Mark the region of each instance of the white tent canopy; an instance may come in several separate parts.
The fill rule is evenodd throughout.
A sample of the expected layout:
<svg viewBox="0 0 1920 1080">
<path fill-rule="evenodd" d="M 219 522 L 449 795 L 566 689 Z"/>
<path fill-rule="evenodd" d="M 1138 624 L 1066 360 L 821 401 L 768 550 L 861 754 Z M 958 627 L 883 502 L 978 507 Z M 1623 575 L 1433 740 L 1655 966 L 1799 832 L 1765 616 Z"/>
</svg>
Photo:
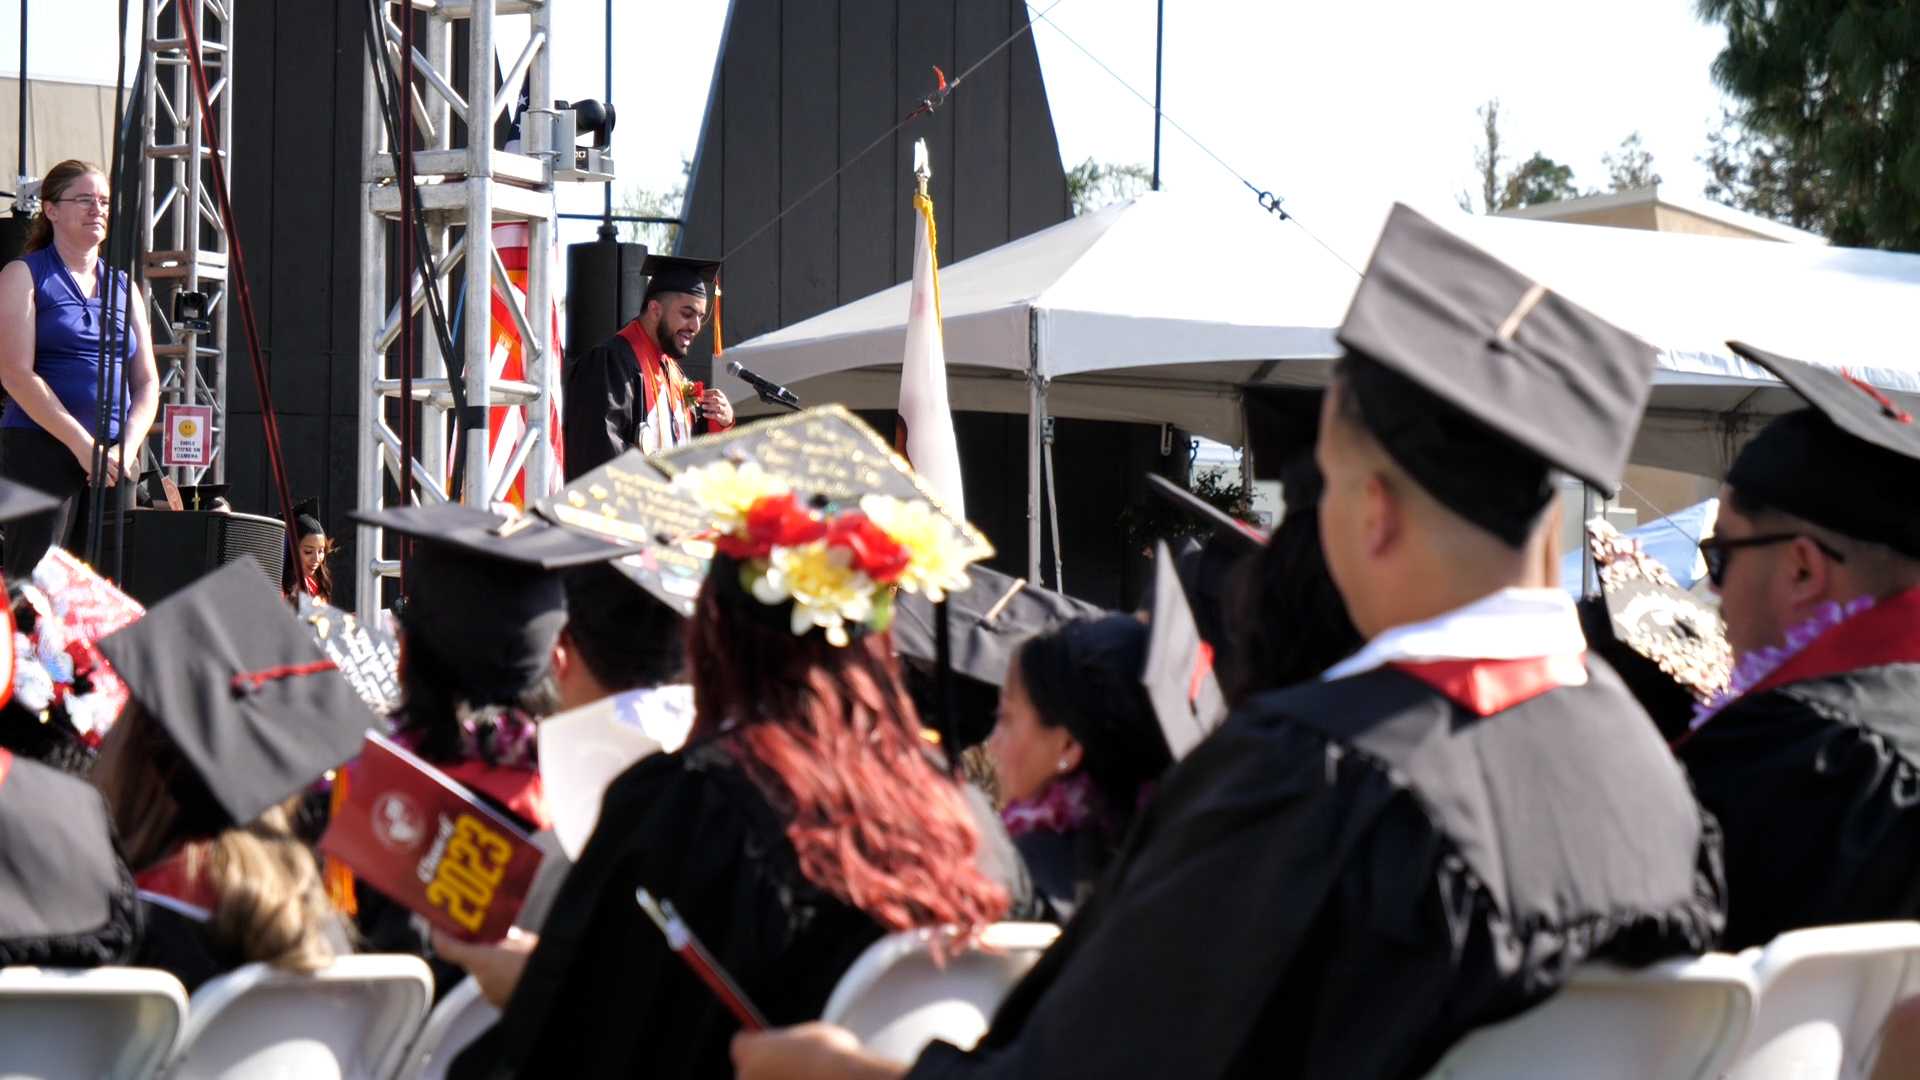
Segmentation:
<svg viewBox="0 0 1920 1080">
<path fill-rule="evenodd" d="M 1358 275 L 1299 228 L 1245 203 L 1203 204 L 1156 192 L 1045 230 L 942 269 L 941 295 L 952 404 L 955 409 L 1029 413 L 1036 451 L 1043 415 L 1169 423 L 1236 445 L 1244 443 L 1241 395 L 1246 386 L 1320 384 L 1339 349 L 1333 337 L 1358 283 Z M 1449 208 L 1427 213 L 1529 276 L 1641 337 L 1660 350 L 1655 395 L 1633 458 L 1640 462 L 1717 475 L 1746 434 L 1799 400 L 1725 347 L 1733 339 L 1818 363 L 1847 367 L 1857 376 L 1896 393 L 1920 396 L 1920 256 L 1475 216 Z M 736 346 L 726 356 L 794 389 L 804 399 L 891 410 L 896 402 L 909 294 L 905 283 Z M 1038 549 L 1038 452 L 1029 461 L 1030 548 Z M 735 400 L 750 401 L 746 387 L 723 377 L 721 384 Z"/>
</svg>

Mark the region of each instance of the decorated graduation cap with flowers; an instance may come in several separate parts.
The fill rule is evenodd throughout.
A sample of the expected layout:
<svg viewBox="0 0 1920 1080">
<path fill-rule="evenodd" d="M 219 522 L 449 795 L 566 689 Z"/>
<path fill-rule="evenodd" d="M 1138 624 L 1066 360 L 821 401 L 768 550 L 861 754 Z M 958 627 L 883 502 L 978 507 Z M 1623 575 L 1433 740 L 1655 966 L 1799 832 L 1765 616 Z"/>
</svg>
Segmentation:
<svg viewBox="0 0 1920 1080">
<path fill-rule="evenodd" d="M 936 602 L 968 586 L 967 565 L 992 555 L 993 549 L 975 528 L 951 512 L 873 430 L 840 406 L 825 406 L 704 439 L 649 458 L 649 464 L 669 475 L 672 491 L 698 510 L 708 527 L 690 539 L 710 543 L 716 556 L 711 573 L 731 575 L 719 585 L 733 587 L 771 611 L 786 610 L 787 625 L 796 636 L 819 630 L 835 646 L 845 646 L 857 633 L 889 627 L 896 593 L 904 591 Z"/>
</svg>

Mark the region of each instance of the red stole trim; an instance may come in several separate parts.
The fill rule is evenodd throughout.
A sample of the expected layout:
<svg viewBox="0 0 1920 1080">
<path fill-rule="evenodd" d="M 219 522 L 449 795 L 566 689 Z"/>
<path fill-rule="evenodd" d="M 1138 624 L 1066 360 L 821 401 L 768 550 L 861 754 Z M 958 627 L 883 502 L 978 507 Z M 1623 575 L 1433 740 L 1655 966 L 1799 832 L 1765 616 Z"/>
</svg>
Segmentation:
<svg viewBox="0 0 1920 1080">
<path fill-rule="evenodd" d="M 1914 588 L 1877 602 L 1874 606 L 1832 627 L 1741 696 L 1746 697 L 1768 692 L 1789 684 L 1862 669 L 1896 663 L 1920 663 L 1920 588 Z"/>
<path fill-rule="evenodd" d="M 217 898 L 204 876 L 192 876 L 189 872 L 189 849 L 196 845 L 185 845 L 170 855 L 134 875 L 137 887 L 144 891 L 167 897 L 210 912 L 216 907 Z"/>
<path fill-rule="evenodd" d="M 1386 666 L 1414 677 L 1476 716 L 1491 716 L 1555 689 L 1579 683 L 1575 672 L 1585 673 L 1584 654 L 1502 660 L 1477 658 L 1394 662 Z"/>
<path fill-rule="evenodd" d="M 7 778 L 10 773 L 13 761 L 13 755 L 4 748 L 0 748 L 0 785 L 4 785 Z"/>
<path fill-rule="evenodd" d="M 686 402 L 686 393 L 690 384 L 678 364 L 667 357 L 653 338 L 647 334 L 636 319 L 625 325 L 617 335 L 626 341 L 633 350 L 641 377 L 644 399 L 641 410 L 643 416 L 650 414 L 659 393 L 659 379 L 668 378 L 670 406 L 676 413 L 677 420 L 691 439 L 693 427 L 692 409 Z M 732 425 L 721 426 L 708 418 L 707 430 L 711 433 L 730 429 Z"/>
<path fill-rule="evenodd" d="M 1214 650 L 1211 644 L 1203 640 L 1199 643 L 1196 653 L 1187 691 L 1188 701 L 1190 706 L 1198 702 L 1206 676 L 1214 669 Z"/>
</svg>

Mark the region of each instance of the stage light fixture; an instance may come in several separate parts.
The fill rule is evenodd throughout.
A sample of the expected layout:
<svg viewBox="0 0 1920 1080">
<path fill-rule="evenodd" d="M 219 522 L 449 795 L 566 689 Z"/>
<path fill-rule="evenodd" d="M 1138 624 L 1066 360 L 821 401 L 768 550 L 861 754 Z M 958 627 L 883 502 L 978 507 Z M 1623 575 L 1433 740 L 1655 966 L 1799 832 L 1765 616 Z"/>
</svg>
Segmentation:
<svg viewBox="0 0 1920 1080">
<path fill-rule="evenodd" d="M 213 330 L 209 316 L 210 306 L 207 295 L 196 291 L 183 290 L 174 294 L 172 306 L 172 321 L 176 332 L 188 332 L 205 335 Z"/>
<path fill-rule="evenodd" d="M 615 166 L 610 150 L 611 135 L 616 121 L 616 109 L 610 104 L 592 100 L 575 102 L 556 101 L 552 110 L 529 110 L 530 118 L 538 112 L 546 125 L 547 146 L 535 148 L 552 154 L 555 181 L 609 182 L 614 178 Z M 581 137 L 589 137 L 588 145 L 580 145 Z"/>
</svg>

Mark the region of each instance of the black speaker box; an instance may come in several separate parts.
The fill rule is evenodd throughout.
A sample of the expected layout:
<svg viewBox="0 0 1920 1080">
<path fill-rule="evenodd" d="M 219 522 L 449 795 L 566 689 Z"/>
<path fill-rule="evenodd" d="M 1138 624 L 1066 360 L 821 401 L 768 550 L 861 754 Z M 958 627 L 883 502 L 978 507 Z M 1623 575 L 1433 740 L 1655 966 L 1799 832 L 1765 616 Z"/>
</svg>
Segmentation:
<svg viewBox="0 0 1920 1080">
<path fill-rule="evenodd" d="M 286 549 L 286 526 L 277 518 L 229 512 L 152 509 L 124 510 L 124 560 L 121 566 L 120 587 L 148 608 L 214 569 L 241 558 L 250 558 L 274 587 L 280 587 Z M 121 536 L 110 518 L 104 530 L 99 569 L 112 574 Z"/>
<path fill-rule="evenodd" d="M 566 356 L 573 360 L 616 334 L 626 323 L 639 315 L 645 282 L 642 269 L 649 250 L 643 245 L 604 238 L 591 242 L 568 245 L 569 275 Z"/>
</svg>

